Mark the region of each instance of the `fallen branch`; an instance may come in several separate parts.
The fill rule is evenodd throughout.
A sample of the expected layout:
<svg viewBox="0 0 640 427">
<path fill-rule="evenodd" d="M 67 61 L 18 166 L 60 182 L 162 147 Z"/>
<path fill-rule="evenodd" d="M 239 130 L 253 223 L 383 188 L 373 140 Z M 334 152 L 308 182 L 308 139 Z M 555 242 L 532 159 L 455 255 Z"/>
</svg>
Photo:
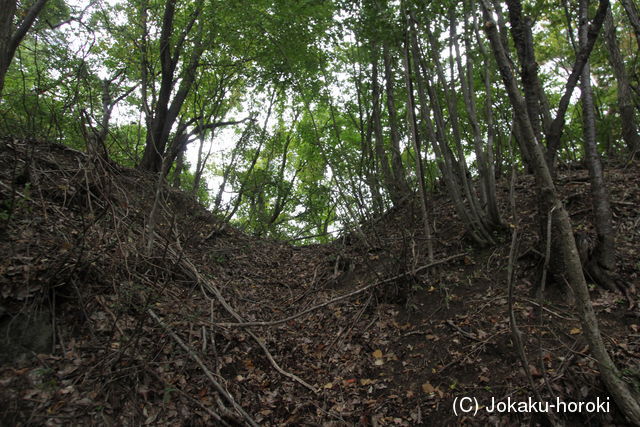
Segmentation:
<svg viewBox="0 0 640 427">
<path fill-rule="evenodd" d="M 168 247 L 167 252 L 183 269 L 186 274 L 196 283 L 200 286 L 206 296 L 205 289 L 215 296 L 220 303 L 230 315 L 240 322 L 244 322 L 242 318 L 230 305 L 215 285 L 201 275 L 191 261 L 184 257 L 180 257 L 173 248 Z M 286 371 L 279 366 L 264 343 L 252 332 L 248 330 L 248 333 L 256 342 L 261 348 L 269 361 L 276 371 L 285 376 L 297 382 L 315 393 L 319 393 L 317 389 L 296 375 Z"/>
<path fill-rule="evenodd" d="M 464 330 L 453 322 L 454 321 L 448 320 L 445 322 L 450 326 L 468 339 L 480 342 L 485 342 L 477 337 L 473 334 Z"/>
<path fill-rule="evenodd" d="M 216 390 L 221 395 L 229 402 L 244 419 L 247 423 L 249 425 L 257 427 L 258 426 L 248 413 L 246 413 L 242 407 L 236 402 L 229 392 L 218 383 L 211 372 L 202 361 L 198 355 L 180 339 L 180 338 L 169 326 L 164 323 L 152 309 L 148 309 L 148 312 L 154 319 L 189 355 L 201 368 Z"/>
<path fill-rule="evenodd" d="M 556 312 L 550 309 L 536 301 L 527 298 L 521 297 L 516 297 L 517 300 L 523 301 L 531 304 L 538 307 L 544 311 L 548 312 L 550 314 L 559 318 L 571 321 L 575 321 L 580 320 L 576 318 L 576 317 L 568 315 L 564 315 Z"/>
<path fill-rule="evenodd" d="M 392 282 L 398 279 L 411 274 L 417 273 L 428 268 L 465 256 L 467 253 L 460 253 L 422 266 L 414 270 L 405 272 L 390 278 L 379 281 L 354 291 L 335 298 L 283 319 L 272 321 L 257 321 L 253 322 L 227 323 L 215 323 L 214 326 L 227 327 L 243 327 L 266 326 L 272 326 L 282 324 L 303 316 L 309 313 L 319 309 L 338 302 L 344 300 L 378 286 L 387 283 Z"/>
<path fill-rule="evenodd" d="M 176 391 L 206 412 L 220 425 L 227 427 L 232 425 L 225 421 L 220 415 L 215 412 L 210 408 L 204 405 L 200 400 L 196 399 L 184 391 L 179 388 L 172 388 Z M 155 377 L 157 380 L 165 385 L 165 388 L 169 388 L 169 386 L 161 376 L 151 369 L 147 369 L 146 372 Z M 239 422 L 238 418 L 234 413 L 232 418 L 237 422 Z M 233 411 L 227 409 L 228 413 Z"/>
</svg>

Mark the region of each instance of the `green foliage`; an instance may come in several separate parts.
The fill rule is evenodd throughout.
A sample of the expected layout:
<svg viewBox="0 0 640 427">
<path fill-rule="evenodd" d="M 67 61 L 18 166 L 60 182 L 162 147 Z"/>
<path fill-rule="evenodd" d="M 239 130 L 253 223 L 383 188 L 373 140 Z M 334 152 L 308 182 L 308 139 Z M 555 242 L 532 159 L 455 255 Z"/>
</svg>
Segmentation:
<svg viewBox="0 0 640 427">
<path fill-rule="evenodd" d="M 443 107 L 446 143 L 453 148 L 460 144 L 470 164 L 472 159 L 472 122 L 466 111 L 469 100 L 464 99 L 457 69 L 450 69 L 449 17 L 457 18 L 463 66 L 469 58 L 476 64 L 470 79 L 475 95 L 480 133 L 485 139 L 489 128 L 484 106 L 489 96 L 484 85 L 484 70 L 490 70 L 494 141 L 499 170 L 509 168 L 513 113 L 492 59 L 483 56 L 471 22 L 462 22 L 468 2 L 461 9 L 456 2 L 309 0 L 177 0 L 169 53 L 178 57 L 171 96 L 174 100 L 187 76 L 189 59 L 202 50 L 195 72 L 195 79 L 168 137 L 171 142 L 185 135 L 196 141 L 200 138 L 214 147 L 208 166 L 196 171 L 193 154 L 180 176 L 180 187 L 195 194 L 203 204 L 214 206 L 219 185 L 225 181 L 221 211 L 234 212 L 232 220 L 259 236 L 290 238 L 320 234 L 319 241 L 330 239 L 326 232 L 364 218 L 373 208 L 385 208 L 390 201 L 389 189 L 383 186 L 381 174 L 384 164 L 373 147 L 373 65 L 377 65 L 382 146 L 388 157 L 393 148 L 388 100 L 394 97 L 400 156 L 410 187 L 417 188 L 413 147 L 409 142 L 407 90 L 403 66 L 403 50 L 407 32 L 405 9 L 414 10 L 426 81 L 434 88 L 435 99 L 415 108 L 433 118 L 434 100 Z M 122 2 L 92 4 L 84 11 L 63 0 L 50 0 L 31 32 L 23 41 L 7 74 L 0 109 L 0 134 L 44 138 L 63 142 L 78 149 L 86 149 L 86 135 L 102 130 L 104 81 L 110 81 L 109 94 L 113 112 L 104 141 L 109 157 L 119 164 L 134 168 L 141 160 L 150 119 L 162 83 L 160 39 L 166 0 L 129 0 Z M 536 60 L 552 114 L 557 106 L 576 54 L 569 37 L 578 24 L 573 4 L 566 9 L 546 0 L 524 1 L 525 13 L 532 18 Z M 601 40 L 591 57 L 594 92 L 598 105 L 598 140 L 602 151 L 611 154 L 621 150 L 616 84 Z M 561 159 L 580 159 L 582 127 L 579 103 L 574 101 L 567 115 Z M 424 122 L 419 121 L 427 187 L 433 190 L 441 172 Z M 637 46 L 630 30 L 621 26 L 620 45 L 629 71 L 637 69 Z M 451 127 L 453 118 L 445 96 L 445 88 L 452 92 L 461 127 L 461 142 L 454 139 Z M 236 132 L 210 125 L 250 117 L 254 120 L 233 126 Z M 436 78 L 435 63 L 429 59 L 431 52 L 442 59 L 444 82 Z M 391 73 L 387 82 L 382 57 L 383 45 L 390 55 Z M 614 22 L 626 27 L 620 6 L 613 4 Z M 515 148 L 513 160 L 521 167 L 523 161 Z M 426 28 L 433 32 L 435 43 L 426 36 Z M 393 83 L 393 91 L 386 93 L 386 83 Z M 173 168 L 166 179 L 174 182 Z M 207 156 L 206 149 L 199 155 L 202 162 Z M 510 45 L 511 57 L 518 58 Z"/>
</svg>

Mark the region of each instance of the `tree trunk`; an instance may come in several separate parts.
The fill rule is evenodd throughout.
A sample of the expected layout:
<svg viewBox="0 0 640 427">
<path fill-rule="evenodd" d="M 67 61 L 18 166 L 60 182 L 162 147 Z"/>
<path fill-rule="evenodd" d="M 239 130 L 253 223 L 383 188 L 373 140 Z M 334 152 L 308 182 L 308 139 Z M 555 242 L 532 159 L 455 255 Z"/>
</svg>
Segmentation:
<svg viewBox="0 0 640 427">
<path fill-rule="evenodd" d="M 496 187 L 496 162 L 494 156 L 494 141 L 496 138 L 493 114 L 491 70 L 488 65 L 489 61 L 489 57 L 485 48 L 484 43 L 481 39 L 476 16 L 476 10 L 472 10 L 473 18 L 473 28 L 482 58 L 486 66 L 483 69 L 483 79 L 485 91 L 485 102 L 484 106 L 487 129 L 487 139 L 486 143 L 487 151 L 486 165 L 487 171 L 486 181 L 488 202 L 487 209 L 488 217 L 493 226 L 502 224 L 502 221 L 497 204 Z M 471 51 L 469 37 L 468 42 L 467 51 Z M 473 84 L 470 76 L 470 86 Z M 475 2 L 471 3 L 475 6 Z"/>
<path fill-rule="evenodd" d="M 583 68 L 587 61 L 595 44 L 595 42 L 602 26 L 609 7 L 609 0 L 599 0 L 599 4 L 598 9 L 587 32 L 587 44 L 578 52 L 570 75 L 565 86 L 565 90 L 560 100 L 556 115 L 545 136 L 547 147 L 546 153 L 547 163 L 552 173 L 554 173 L 554 168 L 557 152 L 560 146 L 561 138 L 565 122 L 565 115 L 570 103 L 570 100 Z"/>
<path fill-rule="evenodd" d="M 618 104 L 620 113 L 622 136 L 630 153 L 633 153 L 640 148 L 640 137 L 636 126 L 635 113 L 631 93 L 631 89 L 624 63 L 618 44 L 615 27 L 612 17 L 611 10 L 605 18 L 604 27 L 604 33 L 605 45 L 609 54 L 608 58 L 617 82 L 617 88 Z"/>
<path fill-rule="evenodd" d="M 556 238 L 561 242 L 561 256 L 566 266 L 566 280 L 574 292 L 584 331 L 592 353 L 598 364 L 602 379 L 617 405 L 633 424 L 640 425 L 640 408 L 635 391 L 621 378 L 621 374 L 608 354 L 600 333 L 596 316 L 590 300 L 589 291 L 583 273 L 582 267 L 576 246 L 568 213 L 558 198 L 545 157 L 538 143 L 529 119 L 526 106 L 510 67 L 505 47 L 501 45 L 492 14 L 492 9 L 487 0 L 482 0 L 485 23 L 485 29 L 498 64 L 498 67 L 526 144 L 531 149 L 534 174 L 541 197 L 553 219 Z"/>
<path fill-rule="evenodd" d="M 467 174 L 468 170 L 461 143 L 461 136 L 458 118 L 456 101 L 448 88 L 444 73 L 436 54 L 439 50 L 437 41 L 428 26 L 422 26 L 427 34 L 431 46 L 430 55 L 447 102 L 449 116 L 451 120 L 451 128 L 453 135 L 453 141 L 458 154 L 458 159 L 455 159 L 447 143 L 444 115 L 435 90 L 431 85 L 427 88 L 436 124 L 436 139 L 440 145 L 440 151 L 444 162 L 441 167 L 448 188 L 461 219 L 475 242 L 482 246 L 494 243 L 487 226 L 486 220 L 479 209 L 477 197 L 471 187 Z M 424 81 L 417 72 L 418 91 L 422 104 L 424 104 L 422 120 L 426 123 L 430 120 L 426 111 L 426 102 L 423 98 L 421 86 Z M 412 43 L 415 57 L 419 57 L 417 38 L 413 38 Z M 423 60 L 422 64 L 423 74 L 426 67 Z M 464 203 L 464 198 L 468 203 L 468 209 Z"/>
<path fill-rule="evenodd" d="M 590 177 L 592 205 L 595 218 L 595 226 L 597 237 L 597 243 L 593 255 L 593 259 L 586 260 L 586 271 L 597 283 L 614 291 L 617 287 L 610 276 L 615 271 L 615 232 L 613 226 L 608 192 L 604 181 L 602 163 L 597 149 L 595 115 L 593 96 L 590 80 L 590 65 L 588 61 L 584 66 L 581 76 L 581 95 L 583 126 L 583 139 L 586 161 Z M 583 49 L 587 42 L 588 10 L 588 0 L 581 0 L 579 11 L 579 45 Z"/>
<path fill-rule="evenodd" d="M 362 108 L 365 106 L 363 88 L 364 72 L 363 74 L 361 62 L 354 58 L 352 62 L 353 66 L 353 77 L 357 98 L 358 118 L 353 117 L 352 121 L 355 127 L 357 127 L 360 135 L 360 158 L 358 167 L 364 177 L 371 196 L 372 204 L 372 210 L 374 217 L 382 214 L 384 207 L 379 181 L 376 172 L 375 156 L 373 152 L 373 128 L 371 116 L 371 112 Z M 362 49 L 362 45 L 358 43 L 358 49 Z"/>
<path fill-rule="evenodd" d="M 486 243 L 492 244 L 493 242 L 487 221 L 481 209 L 476 192 L 472 187 L 469 177 L 470 176 L 462 144 L 463 140 L 458 111 L 457 100 L 456 94 L 450 90 L 446 80 L 444 71 L 436 54 L 439 50 L 439 43 L 428 26 L 422 26 L 427 34 L 431 47 L 430 51 L 433 65 L 443 90 L 445 99 L 447 104 L 447 110 L 449 117 L 452 136 L 452 143 L 456 153 L 457 157 L 452 165 L 456 166 L 457 171 L 456 176 L 461 186 L 462 192 L 468 204 L 468 214 L 471 222 Z M 451 71 L 453 77 L 453 62 L 451 62 Z M 451 36 L 449 41 L 453 42 Z M 450 61 L 454 61 L 453 56 Z M 417 46 L 417 40 L 414 44 Z"/>
<path fill-rule="evenodd" d="M 372 108 L 372 115 L 371 117 L 375 142 L 375 148 L 376 156 L 382 172 L 383 181 L 394 205 L 398 205 L 402 198 L 402 196 L 397 189 L 384 145 L 383 133 L 381 119 L 381 111 L 380 100 L 381 90 L 378 78 L 378 46 L 373 42 L 371 46 L 372 64 L 371 84 Z"/>
<path fill-rule="evenodd" d="M 450 22 L 451 32 L 453 36 L 456 58 L 460 80 L 469 122 L 472 130 L 473 140 L 483 205 L 485 206 L 482 216 L 486 217 L 488 221 L 487 228 L 491 229 L 496 227 L 501 223 L 497 205 L 495 185 L 495 177 L 493 169 L 493 156 L 490 147 L 493 143 L 492 126 L 492 113 L 491 108 L 485 109 L 488 129 L 487 152 L 483 148 L 483 141 L 476 106 L 476 95 L 474 86 L 473 69 L 474 65 L 470 37 L 468 28 L 465 35 L 466 63 L 466 69 L 462 66 L 460 50 L 455 29 L 456 23 L 452 16 Z M 469 8 L 465 7 L 464 21 L 468 22 L 472 19 L 469 15 Z M 486 91 L 487 102 L 490 102 L 490 91 Z M 485 67 L 485 79 L 488 79 L 488 67 Z M 490 83 L 486 82 L 485 88 L 490 88 Z M 491 151 L 491 164 L 488 156 Z"/>
<path fill-rule="evenodd" d="M 172 184 L 174 188 L 180 188 L 181 184 L 181 175 L 184 168 L 184 156 L 185 154 L 183 150 L 181 150 L 176 158 L 176 162 L 175 167 L 173 173 L 173 180 Z"/>
<path fill-rule="evenodd" d="M 392 59 L 389 50 L 388 42 L 385 40 L 383 43 L 383 54 L 387 112 L 388 112 L 388 121 L 390 132 L 392 154 L 391 163 L 392 170 L 394 177 L 395 184 L 399 192 L 404 197 L 410 193 L 409 187 L 406 179 L 406 175 L 401 155 L 400 142 L 400 138 L 398 129 L 397 114 L 395 103 L 394 86 L 394 75 L 392 67 Z"/>
<path fill-rule="evenodd" d="M 259 160 L 263 145 L 266 138 L 266 135 L 268 123 L 271 116 L 276 99 L 277 90 L 274 88 L 273 92 L 272 92 L 270 101 L 266 116 L 259 137 L 259 144 L 246 173 L 245 179 L 243 181 L 240 186 L 237 197 L 230 211 L 225 216 L 225 221 L 229 221 L 233 216 L 241 205 L 245 190 L 255 166 Z"/>
<path fill-rule="evenodd" d="M 427 195 L 424 178 L 424 171 L 421 152 L 421 146 L 416 117 L 415 112 L 415 105 L 411 75 L 411 60 L 409 52 L 409 36 L 407 35 L 403 52 L 403 60 L 405 72 L 405 78 L 407 89 L 407 119 L 410 131 L 410 137 L 413 144 L 416 166 L 416 177 L 418 181 L 418 186 L 420 207 L 427 244 L 428 257 L 431 262 L 434 258 L 431 226 L 430 228 L 427 204 Z M 413 33 L 413 26 L 408 17 L 409 25 L 408 31 Z"/>
<path fill-rule="evenodd" d="M 542 116 L 540 95 L 541 95 L 541 85 L 538 75 L 538 65 L 536 61 L 533 45 L 533 40 L 529 18 L 524 16 L 520 0 L 507 0 L 512 37 L 516 48 L 521 69 L 520 73 L 528 114 L 538 140 L 541 141 L 544 134 L 541 117 Z"/>
<path fill-rule="evenodd" d="M 620 2 L 623 6 L 630 22 L 634 30 L 634 33 L 640 50 L 640 14 L 634 0 L 620 0 Z"/>
<path fill-rule="evenodd" d="M 193 50 L 188 61 L 183 58 L 184 41 L 196 22 L 203 6 L 203 0 L 198 1 L 197 9 L 181 33 L 173 47 L 171 43 L 174 27 L 176 0 L 166 0 L 159 44 L 161 71 L 160 89 L 152 117 L 147 119 L 148 127 L 145 148 L 139 167 L 144 170 L 159 172 L 162 167 L 165 152 L 171 129 L 177 118 L 184 102 L 195 80 L 197 68 L 203 51 L 202 40 L 202 32 L 203 22 L 200 21 L 195 38 Z M 184 72 L 180 79 L 180 86 L 174 95 L 173 91 L 178 77 L 174 74 L 180 62 L 185 62 Z"/>
</svg>

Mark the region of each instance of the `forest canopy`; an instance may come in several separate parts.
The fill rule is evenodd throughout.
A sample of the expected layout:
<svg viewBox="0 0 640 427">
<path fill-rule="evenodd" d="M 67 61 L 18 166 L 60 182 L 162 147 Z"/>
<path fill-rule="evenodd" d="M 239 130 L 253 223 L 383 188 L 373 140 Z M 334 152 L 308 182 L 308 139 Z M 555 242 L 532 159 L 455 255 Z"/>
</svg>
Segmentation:
<svg viewBox="0 0 640 427">
<path fill-rule="evenodd" d="M 459 214 L 478 243 L 490 243 L 493 226 L 500 223 L 494 194 L 495 180 L 506 175 L 511 167 L 526 168 L 529 154 L 518 146 L 523 140 L 486 31 L 486 12 L 497 22 L 499 40 L 522 89 L 534 133 L 554 166 L 583 159 L 583 116 L 579 90 L 567 90 L 582 49 L 580 28 L 596 30 L 589 53 L 589 81 L 593 102 L 597 151 L 608 156 L 625 155 L 639 148 L 636 120 L 638 112 L 638 12 L 633 0 L 619 2 L 511 1 L 505 3 L 469 0 L 461 2 L 299 0 L 295 1 L 146 0 L 74 2 L 62 0 L 19 1 L 9 1 L 2 38 L 0 129 L 1 134 L 57 141 L 123 165 L 162 173 L 171 185 L 190 191 L 208 207 L 259 236 L 328 241 L 336 231 L 375 216 L 417 192 L 424 198 L 439 185 L 445 186 L 457 201 Z"/>
</svg>

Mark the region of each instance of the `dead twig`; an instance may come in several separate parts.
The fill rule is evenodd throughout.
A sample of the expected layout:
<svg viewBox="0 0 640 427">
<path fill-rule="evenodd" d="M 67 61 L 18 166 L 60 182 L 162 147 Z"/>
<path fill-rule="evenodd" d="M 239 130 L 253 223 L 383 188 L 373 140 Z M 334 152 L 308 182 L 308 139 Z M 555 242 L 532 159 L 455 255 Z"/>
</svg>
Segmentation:
<svg viewBox="0 0 640 427">
<path fill-rule="evenodd" d="M 208 280 L 202 277 L 194 265 L 186 257 L 182 257 L 177 254 L 173 248 L 167 247 L 167 252 L 174 262 L 182 268 L 184 273 L 200 286 L 206 296 L 205 288 L 210 293 L 214 295 L 218 301 L 230 315 L 243 324 L 243 319 L 229 304 L 216 286 Z M 261 348 L 274 369 L 284 376 L 297 382 L 317 394 L 317 389 L 294 374 L 286 371 L 279 366 L 264 343 L 252 332 L 248 330 L 248 333 L 256 342 Z"/>
<path fill-rule="evenodd" d="M 349 298 L 355 295 L 357 295 L 380 285 L 391 282 L 408 275 L 417 273 L 433 266 L 445 263 L 452 260 L 463 257 L 467 253 L 461 253 L 422 266 L 414 270 L 405 272 L 387 279 L 382 280 L 330 300 L 288 317 L 283 319 L 272 321 L 263 321 L 247 322 L 233 323 L 229 322 L 225 323 L 215 323 L 214 326 L 227 327 L 244 327 L 267 326 L 273 326 L 285 323 L 327 306 Z"/>
<path fill-rule="evenodd" d="M 249 425 L 257 427 L 257 424 L 251 417 L 235 400 L 228 391 L 221 386 L 214 377 L 210 370 L 206 366 L 195 352 L 185 344 L 175 332 L 159 318 L 157 314 L 151 309 L 146 310 L 150 315 L 189 355 L 201 368 L 216 390 L 221 395 L 230 403 Z"/>
</svg>

